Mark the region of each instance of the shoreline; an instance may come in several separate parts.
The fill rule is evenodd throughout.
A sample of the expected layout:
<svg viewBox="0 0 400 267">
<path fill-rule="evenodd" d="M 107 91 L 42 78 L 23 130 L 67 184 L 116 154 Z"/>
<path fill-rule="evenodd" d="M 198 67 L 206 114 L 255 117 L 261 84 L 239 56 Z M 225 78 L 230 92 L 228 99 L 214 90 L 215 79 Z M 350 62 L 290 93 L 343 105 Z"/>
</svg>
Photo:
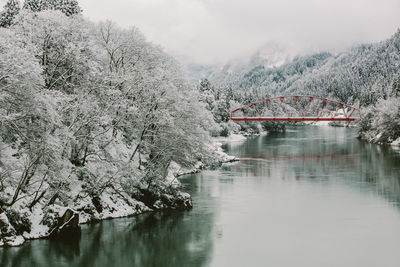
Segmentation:
<svg viewBox="0 0 400 267">
<path fill-rule="evenodd" d="M 400 137 L 394 140 L 386 140 L 388 141 L 381 140 L 382 134 L 383 133 L 377 133 L 365 132 L 361 132 L 363 133 L 359 133 L 358 138 L 372 144 L 385 145 L 391 146 L 392 148 L 396 149 L 400 149 Z"/>
<path fill-rule="evenodd" d="M 55 224 L 64 215 L 67 210 L 71 210 L 79 216 L 79 220 L 78 225 L 96 223 L 106 220 L 114 219 L 118 218 L 131 217 L 145 213 L 171 209 L 180 210 L 191 209 L 193 205 L 191 197 L 188 193 L 180 190 L 181 184 L 177 178 L 187 174 L 197 173 L 204 169 L 213 166 L 208 166 L 201 162 L 196 163 L 194 167 L 190 169 L 183 168 L 176 163 L 172 162 L 164 182 L 166 189 L 171 188 L 171 193 L 162 193 L 155 199 L 151 205 L 145 201 L 136 199 L 124 192 L 119 192 L 112 188 L 106 188 L 99 196 L 96 202 L 89 196 L 80 196 L 81 184 L 76 184 L 75 189 L 78 193 L 74 196 L 72 191 L 71 200 L 71 205 L 63 206 L 56 203 L 49 205 L 37 205 L 31 210 L 27 209 L 23 203 L 9 210 L 0 212 L 0 248 L 21 246 L 28 240 L 42 239 L 49 238 L 49 235 L 56 227 L 49 227 L 48 224 Z M 211 143 L 218 158 L 216 165 L 220 166 L 224 163 L 234 162 L 238 160 L 235 156 L 231 156 L 225 153 L 222 148 L 222 143 L 230 142 L 245 141 L 247 138 L 240 134 L 233 134 L 233 137 L 223 138 L 213 138 Z M 17 234 L 17 225 L 13 225 L 10 221 L 14 221 L 22 222 L 28 226 L 30 230 Z M 15 214 L 16 218 L 11 218 L 9 214 Z"/>
</svg>

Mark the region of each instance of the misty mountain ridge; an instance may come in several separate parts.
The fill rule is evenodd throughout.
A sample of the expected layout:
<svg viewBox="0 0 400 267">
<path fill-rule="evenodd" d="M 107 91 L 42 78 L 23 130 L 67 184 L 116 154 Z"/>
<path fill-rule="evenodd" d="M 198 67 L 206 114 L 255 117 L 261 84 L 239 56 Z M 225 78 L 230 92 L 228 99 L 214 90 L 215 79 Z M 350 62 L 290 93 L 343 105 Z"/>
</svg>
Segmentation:
<svg viewBox="0 0 400 267">
<path fill-rule="evenodd" d="M 254 54 L 246 59 L 234 59 L 223 65 L 218 67 L 213 73 L 207 77 L 202 77 L 210 79 L 214 83 L 219 85 L 228 84 L 235 84 L 239 82 L 240 78 L 253 69 L 261 66 L 265 68 L 271 68 L 278 67 L 292 60 L 293 56 L 287 47 L 281 44 L 274 42 L 268 42 L 257 50 Z"/>
<path fill-rule="evenodd" d="M 171 54 L 180 62 L 188 80 L 194 84 L 198 84 L 201 79 L 207 78 L 216 81 L 220 84 L 229 83 L 234 80 L 238 73 L 245 73 L 255 67 L 261 65 L 267 68 L 277 67 L 293 59 L 294 55 L 285 45 L 274 42 L 268 42 L 262 46 L 249 56 L 247 57 L 234 58 L 225 63 L 219 64 L 203 64 L 194 62 L 193 60 L 178 53 Z"/>
<path fill-rule="evenodd" d="M 307 94 L 332 97 L 339 100 L 353 102 L 359 98 L 363 88 L 380 87 L 389 89 L 394 76 L 400 71 L 400 29 L 393 36 L 386 40 L 376 43 L 358 45 L 340 53 L 322 52 L 292 57 L 285 49 L 278 45 L 269 44 L 256 52 L 247 62 L 230 62 L 206 77 L 216 86 L 231 86 L 235 89 L 242 90 L 257 90 L 266 95 L 289 94 Z"/>
</svg>

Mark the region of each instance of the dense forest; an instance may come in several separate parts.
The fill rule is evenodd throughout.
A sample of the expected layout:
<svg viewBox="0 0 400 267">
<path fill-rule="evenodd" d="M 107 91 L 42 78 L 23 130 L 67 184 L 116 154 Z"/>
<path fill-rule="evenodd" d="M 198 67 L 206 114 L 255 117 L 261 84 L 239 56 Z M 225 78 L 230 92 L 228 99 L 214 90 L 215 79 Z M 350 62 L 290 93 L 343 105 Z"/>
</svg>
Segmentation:
<svg viewBox="0 0 400 267">
<path fill-rule="evenodd" d="M 57 223 L 57 218 L 69 207 L 80 213 L 80 222 L 93 221 L 110 217 L 124 216 L 160 208 L 191 208 L 190 196 L 181 192 L 173 171 L 189 170 L 196 166 L 216 164 L 227 158 L 220 148 L 211 141 L 210 136 L 215 135 L 221 130 L 195 87 L 189 85 L 184 79 L 178 63 L 156 46 L 150 43 L 137 28 L 122 29 L 110 21 L 94 24 L 82 17 L 78 3 L 74 0 L 65 1 L 51 0 L 45 1 L 27 0 L 23 4 L 15 0 L 9 0 L 0 15 L 0 229 L 0 245 L 18 245 L 25 239 L 43 236 Z"/>
</svg>

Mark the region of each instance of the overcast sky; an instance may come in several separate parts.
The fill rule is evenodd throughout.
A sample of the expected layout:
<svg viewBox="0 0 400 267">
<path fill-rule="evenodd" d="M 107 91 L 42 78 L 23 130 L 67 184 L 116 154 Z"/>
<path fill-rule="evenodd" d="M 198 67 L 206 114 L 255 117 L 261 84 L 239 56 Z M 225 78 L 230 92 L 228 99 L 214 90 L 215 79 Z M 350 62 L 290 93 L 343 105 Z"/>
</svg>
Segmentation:
<svg viewBox="0 0 400 267">
<path fill-rule="evenodd" d="M 109 19 L 116 22 L 123 27 L 136 26 L 146 35 L 148 39 L 160 45 L 171 53 L 181 55 L 200 63 L 220 63 L 232 58 L 248 55 L 267 42 L 272 41 L 290 47 L 291 52 L 327 50 L 339 51 L 357 43 L 379 41 L 390 37 L 400 26 L 400 0 L 79 0 L 85 16 L 96 21 Z"/>
</svg>

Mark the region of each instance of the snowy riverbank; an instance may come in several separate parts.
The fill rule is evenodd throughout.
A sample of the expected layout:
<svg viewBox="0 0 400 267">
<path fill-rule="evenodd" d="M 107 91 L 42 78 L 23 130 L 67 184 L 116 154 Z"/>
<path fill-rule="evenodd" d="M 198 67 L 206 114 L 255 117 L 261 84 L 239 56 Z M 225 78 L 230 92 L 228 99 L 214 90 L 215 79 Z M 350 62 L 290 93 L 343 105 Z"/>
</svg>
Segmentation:
<svg viewBox="0 0 400 267">
<path fill-rule="evenodd" d="M 374 131 L 367 131 L 365 132 L 361 132 L 359 135 L 360 138 L 367 141 L 367 142 L 376 144 L 385 145 L 390 145 L 397 148 L 400 148 L 400 137 L 394 140 L 391 138 L 384 135 L 383 133 Z"/>
<path fill-rule="evenodd" d="M 213 140 L 213 144 L 215 151 L 218 155 L 219 159 L 219 164 L 233 162 L 239 160 L 234 156 L 228 155 L 223 151 L 222 146 L 224 143 L 239 144 L 245 141 L 246 137 L 242 134 L 237 134 L 233 133 L 227 137 L 215 137 L 211 140 Z M 199 161 L 194 167 L 190 169 L 184 168 L 175 162 L 172 162 L 170 166 L 170 172 L 168 176 L 171 182 L 180 183 L 176 178 L 183 175 L 195 173 L 199 172 L 203 169 L 207 167 L 205 164 Z"/>
<path fill-rule="evenodd" d="M 167 175 L 163 184 L 164 189 L 162 193 L 154 194 L 154 192 L 144 191 L 142 197 L 138 199 L 127 193 L 117 189 L 113 186 L 107 187 L 94 198 L 85 193 L 85 182 L 77 180 L 70 186 L 69 195 L 64 197 L 62 201 L 58 199 L 51 204 L 47 201 L 42 200 L 30 209 L 28 201 L 24 197 L 9 209 L 5 210 L 0 213 L 0 246 L 18 246 L 23 244 L 27 240 L 48 237 L 49 233 L 68 209 L 72 210 L 79 215 L 79 224 L 95 222 L 107 219 L 138 215 L 145 212 L 149 212 L 164 209 L 190 209 L 192 205 L 191 195 L 181 191 L 181 184 L 177 178 L 181 175 L 198 172 L 207 167 L 205 164 L 199 161 L 191 168 L 184 168 L 175 162 L 171 162 Z M 218 159 L 217 164 L 235 161 L 235 157 L 227 155 L 221 147 L 223 142 L 243 142 L 246 138 L 241 135 L 235 134 L 228 138 L 215 138 L 210 145 Z"/>
</svg>

